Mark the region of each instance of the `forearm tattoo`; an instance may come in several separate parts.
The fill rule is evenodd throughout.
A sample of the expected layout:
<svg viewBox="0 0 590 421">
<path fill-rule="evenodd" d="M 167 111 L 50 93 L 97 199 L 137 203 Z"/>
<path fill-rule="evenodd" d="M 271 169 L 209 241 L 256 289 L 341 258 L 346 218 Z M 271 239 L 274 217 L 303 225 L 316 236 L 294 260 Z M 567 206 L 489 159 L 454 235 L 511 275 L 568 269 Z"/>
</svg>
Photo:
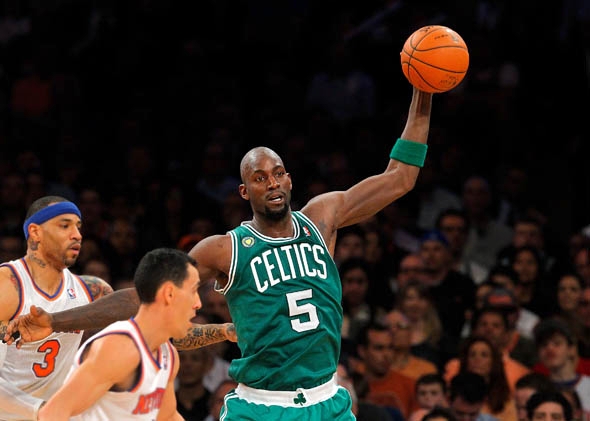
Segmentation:
<svg viewBox="0 0 590 421">
<path fill-rule="evenodd" d="M 191 328 L 188 329 L 186 336 L 180 339 L 173 339 L 174 346 L 179 350 L 187 350 L 196 349 L 205 346 L 223 341 L 228 339 L 228 331 L 231 329 L 235 329 L 233 324 L 229 325 L 219 324 L 209 324 L 203 325 L 197 324 L 193 324 Z"/>
</svg>

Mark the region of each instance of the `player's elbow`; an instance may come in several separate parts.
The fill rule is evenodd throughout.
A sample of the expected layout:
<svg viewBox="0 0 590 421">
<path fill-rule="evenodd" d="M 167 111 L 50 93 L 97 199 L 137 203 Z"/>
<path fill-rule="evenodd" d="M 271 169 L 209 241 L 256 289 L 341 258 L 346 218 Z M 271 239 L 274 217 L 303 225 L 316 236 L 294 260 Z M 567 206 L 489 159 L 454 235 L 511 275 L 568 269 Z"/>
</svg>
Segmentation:
<svg viewBox="0 0 590 421">
<path fill-rule="evenodd" d="M 415 187 L 417 179 L 417 174 L 414 174 L 414 171 L 400 171 L 400 175 L 398 179 L 399 187 L 400 192 L 401 190 L 401 196 L 405 195 Z"/>
</svg>

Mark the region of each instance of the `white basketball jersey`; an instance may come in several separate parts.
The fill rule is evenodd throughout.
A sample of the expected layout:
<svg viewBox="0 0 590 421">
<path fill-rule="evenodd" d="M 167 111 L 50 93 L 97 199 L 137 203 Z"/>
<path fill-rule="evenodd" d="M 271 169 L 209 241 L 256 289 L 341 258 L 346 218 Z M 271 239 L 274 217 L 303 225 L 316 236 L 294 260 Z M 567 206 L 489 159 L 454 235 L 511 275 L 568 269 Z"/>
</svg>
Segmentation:
<svg viewBox="0 0 590 421">
<path fill-rule="evenodd" d="M 104 395 L 92 406 L 81 414 L 69 419 L 74 420 L 96 421 L 131 420 L 142 420 L 151 421 L 156 420 L 166 388 L 173 372 L 174 363 L 174 353 L 169 342 L 160 345 L 156 359 L 149 349 L 135 321 L 131 320 L 115 322 L 90 338 L 81 346 L 75 358 L 74 365 L 72 371 L 80 364 L 80 358 L 87 346 L 95 339 L 112 334 L 125 334 L 133 339 L 140 353 L 141 359 L 140 367 L 141 373 L 138 377 L 138 383 L 129 390 L 122 392 L 109 391 Z"/>
<path fill-rule="evenodd" d="M 0 372 L 0 376 L 23 391 L 33 396 L 46 400 L 53 395 L 62 384 L 68 373 L 81 341 L 83 332 L 55 332 L 44 339 L 37 341 L 23 344 L 19 351 L 14 344 L 7 347 L 4 364 Z M 93 301 L 91 294 L 86 285 L 80 278 L 66 269 L 63 271 L 61 284 L 57 292 L 50 296 L 39 288 L 32 278 L 24 259 L 20 259 L 2 264 L 11 268 L 19 284 L 20 289 L 19 306 L 13 318 L 21 314 L 28 314 L 32 305 L 36 305 L 51 313 L 81 306 Z M 0 419 L 5 419 L 7 414 L 0 409 Z"/>
</svg>

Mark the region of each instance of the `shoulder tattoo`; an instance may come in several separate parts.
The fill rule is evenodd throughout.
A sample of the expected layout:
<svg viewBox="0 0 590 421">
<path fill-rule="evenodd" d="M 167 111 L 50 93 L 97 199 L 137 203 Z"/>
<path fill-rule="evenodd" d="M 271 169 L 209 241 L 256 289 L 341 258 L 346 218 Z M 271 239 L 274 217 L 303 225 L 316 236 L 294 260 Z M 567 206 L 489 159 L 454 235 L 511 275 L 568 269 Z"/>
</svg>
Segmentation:
<svg viewBox="0 0 590 421">
<path fill-rule="evenodd" d="M 87 275 L 81 275 L 80 277 L 88 287 L 91 293 L 93 298 L 98 298 L 109 294 L 113 292 L 113 288 L 107 282 L 100 278 L 95 276 Z"/>
</svg>

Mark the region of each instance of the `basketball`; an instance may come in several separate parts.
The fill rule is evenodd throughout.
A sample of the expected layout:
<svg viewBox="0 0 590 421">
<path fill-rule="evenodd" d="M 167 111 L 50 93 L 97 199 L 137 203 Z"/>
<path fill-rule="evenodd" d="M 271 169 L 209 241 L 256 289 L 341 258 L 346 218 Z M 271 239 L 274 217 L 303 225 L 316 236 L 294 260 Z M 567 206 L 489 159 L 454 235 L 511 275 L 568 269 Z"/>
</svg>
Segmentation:
<svg viewBox="0 0 590 421">
<path fill-rule="evenodd" d="M 408 81 L 415 87 L 423 91 L 431 93 L 440 93 L 449 91 L 461 83 L 469 67 L 469 55 L 466 43 L 458 33 L 448 27 L 439 25 L 429 25 L 418 29 L 408 37 L 400 54 L 402 71 Z"/>
</svg>

